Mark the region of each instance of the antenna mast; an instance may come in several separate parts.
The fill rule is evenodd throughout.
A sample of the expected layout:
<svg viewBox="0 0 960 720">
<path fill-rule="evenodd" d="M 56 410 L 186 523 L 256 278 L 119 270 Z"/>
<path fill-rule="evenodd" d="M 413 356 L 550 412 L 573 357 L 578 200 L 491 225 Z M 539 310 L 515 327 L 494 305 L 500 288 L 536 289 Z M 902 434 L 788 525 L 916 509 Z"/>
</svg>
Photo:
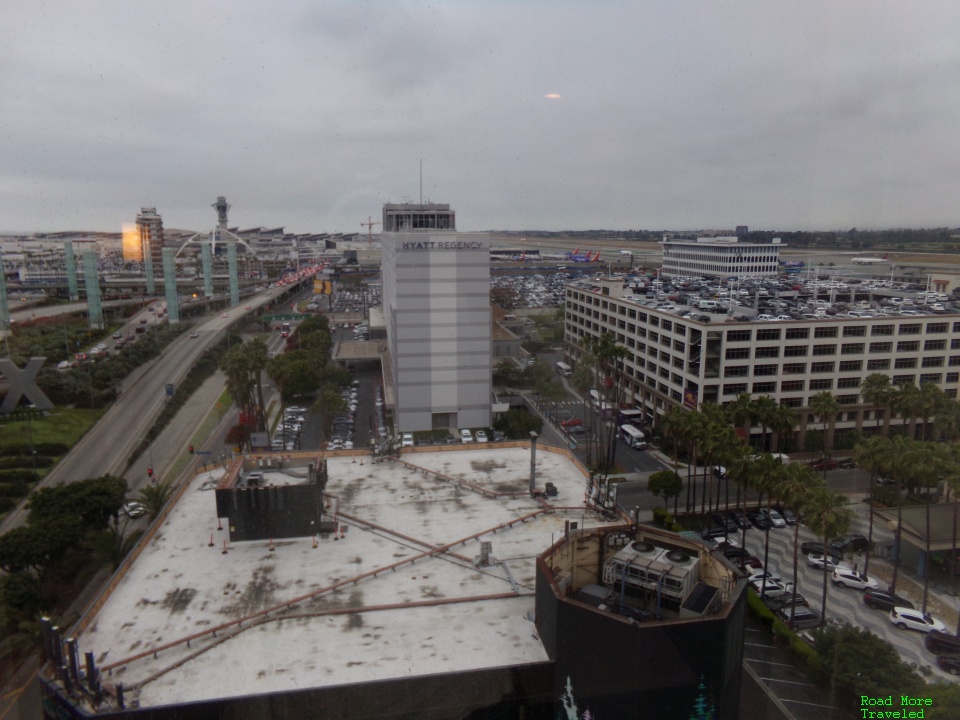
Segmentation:
<svg viewBox="0 0 960 720">
<path fill-rule="evenodd" d="M 423 204 L 422 183 L 422 158 L 421 158 L 419 163 L 420 169 L 420 202 L 421 206 Z"/>
</svg>

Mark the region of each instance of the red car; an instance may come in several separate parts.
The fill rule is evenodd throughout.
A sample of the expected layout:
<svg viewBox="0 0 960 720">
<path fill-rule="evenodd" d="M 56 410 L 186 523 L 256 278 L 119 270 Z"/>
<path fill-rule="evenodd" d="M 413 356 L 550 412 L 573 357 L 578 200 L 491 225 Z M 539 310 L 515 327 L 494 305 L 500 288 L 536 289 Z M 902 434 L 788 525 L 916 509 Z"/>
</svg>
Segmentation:
<svg viewBox="0 0 960 720">
<path fill-rule="evenodd" d="M 838 466 L 838 462 L 831 458 L 824 458 L 809 462 L 809 466 L 814 469 L 823 471 L 836 469 Z"/>
<path fill-rule="evenodd" d="M 579 418 L 570 418 L 560 423 L 561 428 L 569 428 L 583 425 L 582 422 Z"/>
</svg>

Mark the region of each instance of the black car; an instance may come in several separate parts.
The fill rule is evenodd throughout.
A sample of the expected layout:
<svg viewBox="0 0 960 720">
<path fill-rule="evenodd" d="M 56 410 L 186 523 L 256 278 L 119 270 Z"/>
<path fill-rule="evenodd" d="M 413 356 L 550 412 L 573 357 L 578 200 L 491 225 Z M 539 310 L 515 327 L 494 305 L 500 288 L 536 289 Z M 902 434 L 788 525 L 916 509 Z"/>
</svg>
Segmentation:
<svg viewBox="0 0 960 720">
<path fill-rule="evenodd" d="M 727 547 L 722 550 L 725 557 L 731 560 L 736 561 L 751 557 L 751 553 L 744 548 L 736 547 Z"/>
<path fill-rule="evenodd" d="M 702 528 L 700 532 L 701 536 L 706 539 L 711 538 L 723 537 L 727 535 L 727 531 L 725 527 L 715 525 Z"/>
<path fill-rule="evenodd" d="M 770 522 L 766 514 L 759 510 L 753 510 L 747 514 L 749 520 L 753 525 L 755 527 L 760 530 L 767 530 L 770 526 Z"/>
<path fill-rule="evenodd" d="M 943 655 L 960 654 L 960 638 L 945 632 L 934 630 L 926 634 L 924 641 L 926 649 L 937 655 Z"/>
<path fill-rule="evenodd" d="M 785 593 L 784 595 L 772 598 L 768 597 L 764 598 L 763 602 L 770 610 L 774 611 L 795 606 L 809 607 L 809 603 L 803 595 L 798 593 Z"/>
<path fill-rule="evenodd" d="M 728 532 L 736 532 L 739 528 L 739 526 L 735 520 L 725 513 L 721 513 L 717 512 L 710 515 L 710 518 L 713 523 L 721 527 L 725 527 Z"/>
<path fill-rule="evenodd" d="M 740 509 L 732 509 L 725 512 L 738 526 L 741 529 L 749 527 L 749 521 L 744 511 Z"/>
<path fill-rule="evenodd" d="M 938 665 L 944 670 L 953 675 L 960 675 L 960 654 L 952 654 L 950 655 L 943 655 L 938 657 L 937 660 Z"/>
<path fill-rule="evenodd" d="M 865 604 L 871 608 L 887 611 L 891 610 L 895 607 L 904 607 L 912 609 L 915 607 L 909 600 L 883 590 L 867 588 L 864 592 L 863 599 Z"/>
<path fill-rule="evenodd" d="M 824 554 L 822 542 L 811 541 L 801 543 L 801 553 L 806 556 L 806 555 L 815 554 L 822 555 Z M 834 550 L 832 544 L 829 551 L 827 554 L 837 560 L 841 560 L 841 554 Z"/>
<path fill-rule="evenodd" d="M 829 543 L 831 551 L 843 553 L 851 551 L 860 552 L 867 550 L 869 546 L 869 542 L 864 535 L 857 533 L 842 535 Z"/>
</svg>

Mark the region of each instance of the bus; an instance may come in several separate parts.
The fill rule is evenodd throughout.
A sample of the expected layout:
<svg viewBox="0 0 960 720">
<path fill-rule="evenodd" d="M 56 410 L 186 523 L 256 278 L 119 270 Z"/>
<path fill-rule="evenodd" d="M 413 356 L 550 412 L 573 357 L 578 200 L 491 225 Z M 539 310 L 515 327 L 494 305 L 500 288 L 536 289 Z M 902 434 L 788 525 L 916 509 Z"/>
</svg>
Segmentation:
<svg viewBox="0 0 960 720">
<path fill-rule="evenodd" d="M 645 439 L 644 433 L 633 426 L 625 424 L 620 426 L 620 432 L 621 440 L 630 447 L 641 450 L 645 449 L 647 446 Z"/>
<path fill-rule="evenodd" d="M 618 411 L 617 421 L 619 425 L 631 425 L 635 427 L 643 427 L 644 411 L 637 409 L 624 409 Z"/>
<path fill-rule="evenodd" d="M 557 362 L 556 367 L 558 374 L 564 377 L 571 377 L 573 371 L 571 366 L 563 362 Z"/>
</svg>

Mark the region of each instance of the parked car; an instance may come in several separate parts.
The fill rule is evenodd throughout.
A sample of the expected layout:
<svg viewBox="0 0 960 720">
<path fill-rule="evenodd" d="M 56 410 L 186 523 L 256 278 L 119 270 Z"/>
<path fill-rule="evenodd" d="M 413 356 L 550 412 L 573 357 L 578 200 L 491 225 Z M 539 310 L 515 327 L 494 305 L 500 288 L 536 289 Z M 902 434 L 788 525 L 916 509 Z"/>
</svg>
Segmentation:
<svg viewBox="0 0 960 720">
<path fill-rule="evenodd" d="M 132 502 L 122 505 L 122 512 L 130 518 L 136 518 L 145 515 L 147 511 L 145 506 L 141 503 L 137 502 Z"/>
<path fill-rule="evenodd" d="M 923 613 L 919 610 L 899 606 L 893 608 L 890 612 L 889 616 L 890 622 L 900 629 L 910 629 L 922 632 L 930 632 L 935 630 L 941 632 L 945 632 L 946 628 L 945 624 L 941 621 L 934 618 L 931 615 Z"/>
<path fill-rule="evenodd" d="M 867 588 L 864 593 L 864 602 L 869 608 L 889 611 L 898 606 L 914 609 L 914 606 L 910 601 L 887 591 L 882 591 L 875 588 Z M 958 643 L 958 651 L 960 651 L 960 643 Z"/>
<path fill-rule="evenodd" d="M 940 668 L 953 675 L 960 675 L 960 654 L 953 654 L 949 655 L 942 655 L 937 658 L 937 662 Z"/>
<path fill-rule="evenodd" d="M 727 515 L 734 520 L 740 529 L 749 527 L 749 521 L 745 512 L 741 509 L 726 510 Z"/>
<path fill-rule="evenodd" d="M 869 545 L 869 541 L 864 535 L 857 533 L 844 535 L 839 537 L 829 543 L 831 550 L 840 553 L 844 553 L 849 551 L 862 552 L 868 549 Z"/>
<path fill-rule="evenodd" d="M 475 438 L 476 442 L 481 443 L 485 443 L 489 441 L 484 430 L 480 429 L 482 430 L 477 430 L 475 434 Z"/>
<path fill-rule="evenodd" d="M 710 518 L 714 524 L 724 527 L 729 532 L 736 532 L 739 528 L 737 522 L 727 514 L 718 512 L 710 514 Z"/>
<path fill-rule="evenodd" d="M 847 587 L 859 590 L 874 589 L 879 588 L 879 582 L 875 579 L 869 577 L 863 573 L 841 567 L 837 567 L 833 570 L 832 581 L 839 587 Z"/>
<path fill-rule="evenodd" d="M 960 653 L 960 638 L 948 632 L 933 630 L 927 634 L 924 643 L 927 650 L 937 655 L 952 654 L 956 654 Z"/>
<path fill-rule="evenodd" d="M 801 553 L 806 556 L 812 554 L 824 554 L 824 547 L 821 542 L 811 541 L 801 543 Z M 831 549 L 827 554 L 834 556 L 838 561 L 841 557 L 839 553 L 835 552 Z"/>
<path fill-rule="evenodd" d="M 583 425 L 583 421 L 578 418 L 570 418 L 565 420 L 560 423 L 561 428 L 567 429 Z"/>
<path fill-rule="evenodd" d="M 820 471 L 832 470 L 838 467 L 837 461 L 831 458 L 822 458 L 810 462 L 809 465 L 812 469 Z"/>
<path fill-rule="evenodd" d="M 787 594 L 787 589 L 783 584 L 774 580 L 766 579 L 768 580 L 758 579 L 750 583 L 751 588 L 762 597 L 777 597 Z"/>
<path fill-rule="evenodd" d="M 781 528 L 786 527 L 786 522 L 782 516 L 774 509 L 769 507 L 760 508 L 761 510 L 767 518 L 770 524 L 774 528 Z"/>
<path fill-rule="evenodd" d="M 788 608 L 794 606 L 801 606 L 806 607 L 810 604 L 803 595 L 798 593 L 787 593 L 781 596 L 773 598 L 769 597 L 764 599 L 764 603 L 768 608 L 774 612 L 782 608 Z"/>
<path fill-rule="evenodd" d="M 788 526 L 795 526 L 798 520 L 797 515 L 789 508 L 779 505 L 775 505 L 774 508 L 782 517 L 785 522 Z"/>
<path fill-rule="evenodd" d="M 414 446 L 414 438 L 413 433 L 403 433 L 401 437 L 401 447 L 410 447 Z"/>
<path fill-rule="evenodd" d="M 808 566 L 823 569 L 825 562 L 828 571 L 831 571 L 838 567 L 842 566 L 835 557 L 812 553 L 812 554 L 807 555 L 807 562 Z"/>
<path fill-rule="evenodd" d="M 463 443 L 470 443 L 474 442 L 474 438 L 471 430 L 467 429 L 460 429 L 460 441 Z"/>
<path fill-rule="evenodd" d="M 701 527 L 700 534 L 704 539 L 722 537 L 726 536 L 728 532 L 725 527 L 716 525 Z"/>
<path fill-rule="evenodd" d="M 770 523 L 765 513 L 759 510 L 753 510 L 746 515 L 753 526 L 760 530 L 766 530 L 770 527 Z"/>
<path fill-rule="evenodd" d="M 792 614 L 794 628 L 801 629 L 816 627 L 821 624 L 821 618 L 819 613 L 814 610 L 807 607 L 797 607 L 791 611 L 791 607 L 784 607 L 774 613 L 780 620 L 786 623 L 790 623 Z"/>
</svg>

